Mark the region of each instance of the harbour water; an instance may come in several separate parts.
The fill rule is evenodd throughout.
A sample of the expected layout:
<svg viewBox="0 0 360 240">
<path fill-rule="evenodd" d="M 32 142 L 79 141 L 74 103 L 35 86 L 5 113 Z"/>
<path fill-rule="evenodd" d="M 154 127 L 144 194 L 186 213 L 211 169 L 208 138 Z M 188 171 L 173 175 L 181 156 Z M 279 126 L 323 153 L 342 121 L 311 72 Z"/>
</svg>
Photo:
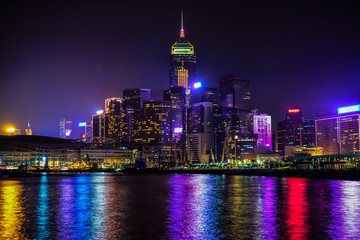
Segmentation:
<svg viewBox="0 0 360 240">
<path fill-rule="evenodd" d="M 146 174 L 142 175 L 122 174 L 92 173 L 57 176 L 44 174 L 40 177 L 35 177 L 0 180 L 0 239 L 8 238 L 17 239 L 358 239 L 360 234 L 360 181 L 265 177 L 261 176 L 240 176 L 200 174 Z"/>
</svg>

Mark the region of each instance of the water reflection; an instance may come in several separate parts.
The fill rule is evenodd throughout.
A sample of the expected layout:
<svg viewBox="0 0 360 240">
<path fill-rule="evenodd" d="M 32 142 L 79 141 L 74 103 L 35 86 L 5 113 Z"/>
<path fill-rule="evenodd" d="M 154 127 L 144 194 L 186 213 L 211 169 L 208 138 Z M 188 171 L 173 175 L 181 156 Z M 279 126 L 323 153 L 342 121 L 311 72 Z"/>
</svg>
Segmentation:
<svg viewBox="0 0 360 240">
<path fill-rule="evenodd" d="M 358 227 L 359 223 L 360 215 L 360 183 L 357 181 L 333 181 L 331 185 L 332 189 L 332 202 L 330 211 L 330 215 L 332 220 L 328 230 L 329 236 L 334 239 L 338 239 L 342 238 L 347 239 L 357 239 L 360 235 L 360 231 Z"/>
<path fill-rule="evenodd" d="M 287 210 L 286 215 L 287 218 L 285 222 L 286 224 L 286 235 L 288 239 L 307 239 L 308 232 L 310 228 L 308 221 L 308 202 L 306 196 L 306 191 L 308 184 L 309 179 L 299 178 L 286 178 L 287 192 L 287 197 L 286 202 Z"/>
<path fill-rule="evenodd" d="M 93 181 L 93 196 L 92 201 L 93 205 L 92 208 L 94 212 L 92 216 L 92 230 L 95 234 L 96 238 L 101 239 L 108 239 L 108 236 L 105 234 L 108 233 L 106 221 L 106 217 L 107 215 L 106 213 L 107 207 L 110 207 L 108 201 L 107 202 L 108 196 L 108 191 L 107 186 L 105 183 L 105 177 L 97 176 Z"/>
<path fill-rule="evenodd" d="M 93 178 L 92 185 L 92 204 L 91 208 L 92 236 L 96 239 L 117 239 L 126 234 L 123 230 L 123 226 L 126 222 L 123 216 L 125 211 L 123 210 L 124 200 L 126 193 L 123 188 L 116 183 L 114 178 L 108 177 L 105 175 L 97 175 L 96 178 Z"/>
<path fill-rule="evenodd" d="M 16 181 L 0 181 L 0 227 L 0 237 L 3 239 L 11 239 L 9 238 L 18 239 L 28 239 L 25 235 L 22 230 L 22 226 L 25 220 L 24 216 L 23 201 L 21 196 L 23 188 L 20 182 Z"/>
<path fill-rule="evenodd" d="M 7 180 L 0 180 L 0 239 L 178 239 L 356 239 L 360 234 L 358 226 L 360 219 L 360 182 L 356 181 L 319 180 L 296 178 L 280 178 L 248 176 L 184 175 L 179 174 L 169 175 L 126 175 L 114 176 L 103 174 L 83 174 L 72 176 L 55 176 L 47 175 L 15 181 Z"/>
<path fill-rule="evenodd" d="M 278 218 L 277 213 L 276 204 L 278 200 L 278 197 L 276 193 L 277 182 L 278 178 L 264 178 L 262 182 L 263 186 L 262 187 L 263 192 L 262 213 L 262 233 L 263 239 L 279 239 L 279 233 Z"/>
<path fill-rule="evenodd" d="M 48 186 L 48 182 L 47 175 L 45 174 L 41 177 L 40 182 L 40 187 L 38 200 L 37 219 L 37 235 L 38 233 L 37 239 L 46 239 L 50 238 L 50 230 L 51 228 L 49 220 L 51 216 L 51 212 L 49 210 L 49 205 Z"/>
<path fill-rule="evenodd" d="M 226 200 L 226 204 L 228 211 L 228 215 L 230 222 L 229 232 L 228 234 L 230 238 L 235 239 L 241 238 L 244 239 L 259 239 L 261 236 L 261 216 L 262 212 L 261 203 L 261 190 L 259 190 L 258 185 L 261 184 L 256 178 L 244 176 L 231 176 L 227 182 L 227 189 L 228 197 Z"/>
<path fill-rule="evenodd" d="M 359 226 L 360 212 L 360 183 L 353 181 L 342 181 L 341 184 L 343 196 L 341 206 L 341 210 L 343 213 L 345 226 L 344 231 L 344 235 L 349 239 L 354 239 L 359 238 L 360 234 Z"/>
<path fill-rule="evenodd" d="M 91 221 L 90 217 L 92 212 L 91 211 L 91 176 L 88 174 L 81 174 L 75 177 L 74 185 L 73 187 L 75 191 L 74 206 L 73 205 L 74 213 L 74 237 L 77 239 L 85 239 L 91 235 Z"/>
<path fill-rule="evenodd" d="M 224 181 L 223 177 L 219 176 L 203 175 L 172 175 L 169 181 L 170 190 L 168 202 L 169 206 L 168 233 L 167 235 L 172 239 L 216 239 L 224 237 L 222 232 L 223 218 L 225 217 L 223 211 L 223 203 L 222 192 Z"/>
<path fill-rule="evenodd" d="M 59 192 L 60 190 L 59 203 L 59 210 L 58 217 L 56 221 L 57 225 L 57 234 L 59 239 L 73 239 L 74 221 L 74 187 L 73 183 L 75 178 L 61 178 L 60 181 Z"/>
</svg>

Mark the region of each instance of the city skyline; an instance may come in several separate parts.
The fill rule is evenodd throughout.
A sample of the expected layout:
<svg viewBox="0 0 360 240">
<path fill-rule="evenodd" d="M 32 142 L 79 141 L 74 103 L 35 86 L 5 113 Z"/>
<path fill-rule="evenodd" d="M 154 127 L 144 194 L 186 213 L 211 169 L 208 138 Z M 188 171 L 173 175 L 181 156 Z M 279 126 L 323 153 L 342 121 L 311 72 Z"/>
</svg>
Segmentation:
<svg viewBox="0 0 360 240">
<path fill-rule="evenodd" d="M 88 121 L 97 109 L 103 109 L 103 100 L 110 97 L 122 97 L 122 90 L 128 88 L 151 88 L 151 99 L 162 100 L 162 92 L 168 88 L 168 58 L 171 46 L 177 38 L 180 27 L 180 10 L 184 9 L 184 27 L 187 39 L 196 47 L 198 80 L 208 87 L 218 87 L 220 76 L 234 72 L 239 78 L 249 80 L 252 97 L 252 107 L 273 116 L 273 125 L 284 117 L 287 109 L 293 106 L 299 106 L 307 117 L 315 117 L 316 110 L 351 105 L 359 102 L 360 95 L 357 80 L 360 74 L 358 36 L 356 26 L 359 20 L 351 6 L 328 4 L 326 9 L 323 5 L 304 5 L 287 5 L 280 7 L 262 4 L 221 5 L 216 16 L 214 4 L 209 4 L 204 12 L 198 13 L 200 6 L 195 4 L 193 8 L 177 6 L 145 21 L 150 14 L 127 3 L 123 10 L 124 15 L 120 18 L 108 5 L 94 4 L 84 5 L 83 20 L 76 16 L 77 3 L 72 10 L 61 5 L 57 10 L 51 9 L 51 4 L 37 8 L 27 9 L 10 4 L 5 8 L 8 12 L 1 14 L 6 23 L 1 27 L 6 36 L 1 38 L 4 54 L 1 58 L 1 99 L 0 108 L 2 115 L 0 122 L 1 130 L 6 123 L 11 123 L 24 130 L 29 119 L 35 135 L 58 136 L 58 121 L 64 117 L 75 122 Z M 18 9 L 24 16 L 15 20 L 9 15 Z M 125 27 L 121 20 L 135 20 L 135 27 Z M 231 12 L 250 10 L 238 20 Z M 96 20 L 90 21 L 91 13 L 96 13 Z M 124 10 L 136 9 L 133 15 Z M 118 28 L 114 28 L 119 21 L 123 24 Z M 62 17 L 62 13 L 67 13 L 69 18 Z M 274 12 L 267 11 L 265 7 L 270 7 Z M 252 32 L 254 27 L 258 27 L 258 32 Z M 256 12 L 255 16 L 251 17 L 251 12 Z M 266 17 L 270 17 L 268 22 L 264 21 Z M 104 20 L 100 19 L 110 13 Z M 120 6 L 113 5 L 116 10 Z M 144 21 L 137 19 L 141 16 Z"/>
</svg>

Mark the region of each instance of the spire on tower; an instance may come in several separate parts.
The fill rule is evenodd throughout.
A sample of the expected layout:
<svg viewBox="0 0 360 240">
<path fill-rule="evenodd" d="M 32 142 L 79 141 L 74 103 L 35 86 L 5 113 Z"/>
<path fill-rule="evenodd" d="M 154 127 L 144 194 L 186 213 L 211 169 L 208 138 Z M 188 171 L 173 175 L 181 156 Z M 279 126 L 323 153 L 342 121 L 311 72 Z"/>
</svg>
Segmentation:
<svg viewBox="0 0 360 240">
<path fill-rule="evenodd" d="M 181 10 L 181 24 L 180 37 L 183 38 L 185 37 L 183 26 L 183 10 Z"/>
<path fill-rule="evenodd" d="M 30 121 L 28 121 L 28 124 L 26 129 L 25 130 L 26 135 L 32 135 L 32 131 L 30 127 Z"/>
</svg>

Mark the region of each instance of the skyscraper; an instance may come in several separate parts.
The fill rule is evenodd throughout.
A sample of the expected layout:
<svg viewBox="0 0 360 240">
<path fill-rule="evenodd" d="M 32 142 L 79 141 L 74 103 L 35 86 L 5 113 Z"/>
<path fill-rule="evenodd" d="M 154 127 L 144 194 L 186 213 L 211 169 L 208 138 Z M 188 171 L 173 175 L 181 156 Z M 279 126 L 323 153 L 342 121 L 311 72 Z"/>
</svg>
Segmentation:
<svg viewBox="0 0 360 240">
<path fill-rule="evenodd" d="M 353 105 L 335 109 L 320 111 L 317 114 L 317 120 L 315 121 L 316 135 L 316 141 L 317 147 L 323 147 L 323 154 L 343 154 L 360 153 L 360 105 Z"/>
<path fill-rule="evenodd" d="M 199 102 L 201 103 L 192 104 L 188 111 L 188 136 L 187 136 L 189 144 L 189 157 L 192 162 L 208 162 L 210 159 L 210 155 L 214 149 L 214 126 L 213 112 L 214 108 L 212 102 Z"/>
<path fill-rule="evenodd" d="M 180 38 L 172 45 L 171 52 L 169 59 L 169 68 L 170 72 L 169 81 L 169 87 L 178 86 L 182 86 L 187 89 L 194 84 L 196 76 L 196 57 L 193 45 L 185 39 L 185 35 L 183 27 L 183 14 L 181 11 L 181 23 Z"/>
<path fill-rule="evenodd" d="M 65 118 L 60 120 L 60 138 L 68 138 L 66 139 L 72 138 L 72 121 L 68 120 L 66 120 Z"/>
<path fill-rule="evenodd" d="M 125 137 L 124 139 L 128 142 L 132 142 L 134 137 L 135 131 L 138 124 L 137 121 L 138 120 L 142 110 L 144 101 L 149 101 L 151 97 L 150 93 L 150 89 L 137 88 L 135 89 L 124 89 L 123 91 L 123 95 L 124 101 L 123 108 L 125 113 L 125 117 L 124 122 L 125 129 L 124 133 Z"/>
<path fill-rule="evenodd" d="M 186 101 L 185 88 L 181 86 L 179 87 L 173 87 L 169 89 L 164 91 L 164 100 L 169 102 L 171 108 L 170 113 L 170 117 L 171 123 L 170 121 L 171 141 L 172 143 L 179 144 L 181 139 L 182 139 L 183 133 L 185 136 L 186 126 L 186 104 L 185 106 Z"/>
<path fill-rule="evenodd" d="M 303 139 L 302 142 L 303 147 L 306 147 L 311 148 L 316 147 L 316 141 L 315 124 L 315 120 L 313 119 L 306 119 L 303 124 L 302 139 Z"/>
<path fill-rule="evenodd" d="M 252 116 L 253 134 L 257 135 L 257 146 L 262 146 L 268 148 L 271 152 L 272 150 L 272 142 L 271 121 L 271 116 L 266 114 L 259 114 L 256 109 L 255 111 L 254 109 Z"/>
<path fill-rule="evenodd" d="M 302 129 L 303 123 L 302 112 L 300 108 L 294 107 L 287 110 L 286 117 L 284 121 L 278 122 L 277 137 L 277 151 L 282 154 L 286 153 L 285 152 L 285 147 L 288 146 L 298 147 L 302 147 Z"/>
<path fill-rule="evenodd" d="M 106 118 L 105 137 L 110 138 L 115 141 L 121 141 L 123 136 L 123 121 L 124 117 L 123 104 L 123 100 L 122 98 L 118 98 L 112 97 L 114 98 L 109 98 L 105 100 L 105 112 Z"/>
<path fill-rule="evenodd" d="M 221 77 L 219 84 L 219 105 L 224 108 L 231 108 L 236 109 L 236 114 L 239 121 L 238 125 L 233 124 L 237 128 L 243 130 L 249 131 L 250 129 L 249 114 L 251 110 L 250 91 L 250 80 L 243 80 L 238 78 L 233 74 L 229 74 Z"/>
<path fill-rule="evenodd" d="M 236 108 L 240 111 L 244 111 L 245 112 L 250 113 L 251 109 L 250 94 L 250 80 L 243 80 L 239 79 L 233 74 L 232 74 L 222 76 L 219 85 L 219 100 L 220 106 L 225 107 L 229 107 Z"/>
<path fill-rule="evenodd" d="M 134 141 L 138 143 L 143 143 L 151 145 L 158 145 L 165 146 L 170 144 L 170 103 L 166 101 L 144 101 L 144 106 L 142 114 L 139 115 L 139 123 L 136 130 L 134 137 Z"/>
<path fill-rule="evenodd" d="M 203 102 L 212 102 L 217 108 L 218 104 L 218 90 L 217 88 L 201 87 L 197 87 L 199 88 L 194 88 L 191 90 L 190 97 L 190 104 L 198 103 Z"/>
<path fill-rule="evenodd" d="M 30 121 L 28 121 L 28 124 L 26 129 L 25 130 L 25 134 L 28 135 L 32 135 L 32 131 L 30 127 Z"/>
<path fill-rule="evenodd" d="M 92 136 L 96 139 L 98 136 L 101 143 L 105 138 L 110 139 L 116 142 L 120 142 L 122 140 L 123 132 L 123 120 L 124 116 L 123 112 L 122 99 L 120 98 L 109 98 L 105 100 L 105 112 L 101 111 L 92 117 L 92 121 L 93 129 Z"/>
</svg>

